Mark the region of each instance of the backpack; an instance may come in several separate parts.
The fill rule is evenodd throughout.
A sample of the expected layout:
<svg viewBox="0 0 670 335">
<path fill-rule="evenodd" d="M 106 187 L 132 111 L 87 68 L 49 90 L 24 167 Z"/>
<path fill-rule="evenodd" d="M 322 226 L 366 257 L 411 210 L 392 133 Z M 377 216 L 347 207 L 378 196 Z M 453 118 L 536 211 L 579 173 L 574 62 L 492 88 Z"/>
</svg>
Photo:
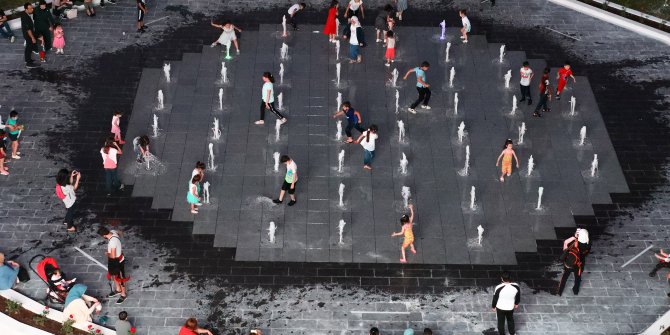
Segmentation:
<svg viewBox="0 0 670 335">
<path fill-rule="evenodd" d="M 582 271 L 582 262 L 580 256 L 579 249 L 575 247 L 572 247 L 567 250 L 566 249 L 566 253 L 564 257 L 564 265 L 566 268 L 575 269 L 576 267 L 578 275 L 581 275 Z M 572 264 L 568 264 L 569 261 Z"/>
<path fill-rule="evenodd" d="M 62 190 L 61 186 L 58 183 L 55 188 L 55 192 L 57 196 L 60 200 L 64 200 L 66 197 L 66 196 Z"/>
</svg>

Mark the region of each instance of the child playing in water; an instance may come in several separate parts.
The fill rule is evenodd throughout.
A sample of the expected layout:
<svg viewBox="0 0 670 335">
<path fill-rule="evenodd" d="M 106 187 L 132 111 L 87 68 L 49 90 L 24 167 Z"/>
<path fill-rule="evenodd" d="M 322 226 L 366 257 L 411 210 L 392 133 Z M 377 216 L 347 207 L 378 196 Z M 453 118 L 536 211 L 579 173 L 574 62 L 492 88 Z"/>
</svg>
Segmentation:
<svg viewBox="0 0 670 335">
<path fill-rule="evenodd" d="M 500 180 L 502 182 L 504 182 L 504 178 L 505 174 L 509 177 L 512 171 L 512 158 L 515 158 L 517 168 L 519 168 L 519 162 L 514 150 L 512 149 L 513 143 L 511 139 L 507 139 L 505 143 L 504 148 L 497 160 L 496 166 L 499 166 L 500 161 L 502 157 L 502 168 Z"/>
<path fill-rule="evenodd" d="M 404 239 L 403 243 L 401 247 L 401 253 L 402 257 L 400 260 L 401 263 L 406 263 L 406 258 L 405 249 L 409 246 L 412 253 L 417 254 L 413 243 L 414 241 L 414 237 L 412 228 L 414 216 L 413 205 L 409 203 L 408 207 L 410 211 L 410 215 L 403 215 L 400 220 L 402 226 L 402 230 L 400 232 L 391 234 L 391 237 L 394 237 L 404 235 Z"/>
<path fill-rule="evenodd" d="M 391 63 L 394 62 L 395 56 L 395 42 L 394 31 L 390 30 L 386 32 L 386 52 L 385 54 L 386 62 L 385 66 L 390 67 Z"/>
<path fill-rule="evenodd" d="M 133 140 L 133 147 L 135 152 L 137 156 L 137 163 L 143 163 L 146 161 L 146 157 L 150 155 L 150 139 L 146 134 L 141 136 L 137 137 Z"/>
<path fill-rule="evenodd" d="M 122 140 L 121 134 L 120 123 L 120 119 L 122 115 L 122 113 L 118 111 L 117 111 L 113 113 L 113 115 L 111 127 L 111 131 L 114 135 L 114 140 L 120 144 L 121 145 L 122 145 L 126 142 Z"/>
<path fill-rule="evenodd" d="M 200 184 L 201 178 L 200 174 L 196 174 L 196 175 L 192 177 L 191 181 L 189 183 L 189 189 L 187 195 L 187 201 L 190 205 L 192 214 L 198 214 L 198 210 L 196 206 L 201 206 L 201 198 L 199 197 L 200 191 Z"/>
</svg>

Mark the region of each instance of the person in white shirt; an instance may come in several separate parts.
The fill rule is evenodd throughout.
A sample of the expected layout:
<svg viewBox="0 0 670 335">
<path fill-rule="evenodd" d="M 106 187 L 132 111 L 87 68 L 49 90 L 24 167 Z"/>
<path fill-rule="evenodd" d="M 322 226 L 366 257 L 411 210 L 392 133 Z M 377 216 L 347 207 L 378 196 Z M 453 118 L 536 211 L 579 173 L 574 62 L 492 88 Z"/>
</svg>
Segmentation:
<svg viewBox="0 0 670 335">
<path fill-rule="evenodd" d="M 507 272 L 502 272 L 501 277 L 502 283 L 495 287 L 495 289 L 492 304 L 492 310 L 497 313 L 498 329 L 499 335 L 505 335 L 505 321 L 507 321 L 508 331 L 513 335 L 515 334 L 515 326 L 513 316 L 514 309 L 517 309 L 520 301 L 520 291 L 518 283 L 512 283 L 510 279 L 510 274 Z"/>
<path fill-rule="evenodd" d="M 119 233 L 114 230 L 109 230 L 104 227 L 100 227 L 98 233 L 100 236 L 108 240 L 108 244 L 106 253 L 108 260 L 108 277 L 114 281 L 116 290 L 114 290 L 107 296 L 110 298 L 120 295 L 119 299 L 115 302 L 119 304 L 123 303 L 127 298 L 126 287 L 126 283 L 129 279 L 125 272 L 125 258 L 123 251 Z"/>
<path fill-rule="evenodd" d="M 364 15 L 364 10 L 363 1 L 361 0 L 350 0 L 350 1 L 345 11 L 344 18 L 351 17 L 359 17 L 364 20 L 365 13 Z"/>
<path fill-rule="evenodd" d="M 461 31 L 462 35 L 460 38 L 463 40 L 463 43 L 468 43 L 468 39 L 467 35 L 471 30 L 471 25 L 469 20 L 467 16 L 466 15 L 466 11 L 467 10 L 463 9 L 459 11 L 459 14 L 462 20 L 462 24 L 463 26 L 460 31 Z"/>
<path fill-rule="evenodd" d="M 372 170 L 371 163 L 375 155 L 375 142 L 378 137 L 377 130 L 378 132 L 378 127 L 374 124 L 369 127 L 369 129 L 361 134 L 356 142 L 361 144 L 364 150 L 364 169 Z"/>
<path fill-rule="evenodd" d="M 524 102 L 527 96 L 528 98 L 528 105 L 532 105 L 532 101 L 530 87 L 530 83 L 534 75 L 533 70 L 529 66 L 529 61 L 524 61 L 521 69 L 520 70 L 520 83 L 521 97 L 520 102 Z"/>
<path fill-rule="evenodd" d="M 65 215 L 64 222 L 68 232 L 75 232 L 76 228 L 74 225 L 74 221 L 76 196 L 75 192 L 78 188 L 81 175 L 77 170 L 70 172 L 66 169 L 61 169 L 56 176 L 57 185 L 56 186 L 56 194 L 63 202 L 67 210 Z"/>
<path fill-rule="evenodd" d="M 302 3 L 295 4 L 291 6 L 288 10 L 288 21 L 291 25 L 292 26 L 294 31 L 298 31 L 299 29 L 297 25 L 297 22 L 296 17 L 299 11 L 304 9 L 305 7 L 306 9 L 306 5 L 303 1 Z"/>
</svg>

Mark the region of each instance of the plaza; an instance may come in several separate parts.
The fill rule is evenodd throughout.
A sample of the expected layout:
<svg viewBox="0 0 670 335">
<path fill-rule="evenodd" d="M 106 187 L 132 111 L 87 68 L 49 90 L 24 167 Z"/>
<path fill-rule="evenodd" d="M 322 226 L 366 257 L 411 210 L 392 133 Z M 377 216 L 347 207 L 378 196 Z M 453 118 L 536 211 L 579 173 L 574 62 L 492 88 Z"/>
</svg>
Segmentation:
<svg viewBox="0 0 670 335">
<path fill-rule="evenodd" d="M 131 33 L 133 4 L 121 3 L 98 10 L 101 23 L 81 18 L 65 23 L 69 44 L 63 57 L 52 56 L 38 69 L 23 71 L 18 43 L 1 51 L 6 94 L 0 100 L 2 116 L 15 108 L 26 127 L 21 143 L 22 159 L 9 162 L 11 177 L 0 180 L 0 251 L 24 264 L 37 253 L 54 256 L 69 275 L 88 285 L 90 294 L 103 298 L 109 292 L 103 269 L 86 256 L 105 264 L 105 241 L 95 233 L 100 225 L 122 231 L 129 276 L 128 299 L 118 306 L 113 299 L 101 299 L 110 326 L 123 309 L 141 334 L 176 334 L 186 318 L 197 317 L 201 324 L 219 334 L 262 329 L 265 334 L 364 334 L 373 326 L 392 334 L 429 327 L 437 334 L 497 334 L 490 300 L 504 270 L 521 286 L 521 303 L 515 315 L 518 334 L 630 334 L 642 332 L 667 310 L 665 275 L 647 276 L 656 262 L 652 252 L 666 248 L 666 194 L 668 55 L 664 44 L 549 2 L 498 3 L 494 6 L 466 1 L 440 5 L 430 2 L 411 8 L 397 28 L 397 60 L 385 68 L 383 46 L 373 41 L 375 4 L 370 3 L 363 26 L 368 41 L 361 64 L 348 64 L 348 43 L 342 39 L 339 55 L 322 33 L 326 4 L 310 4 L 300 17 L 300 30 L 281 38 L 281 18 L 288 4 L 266 9 L 254 5 L 233 14 L 228 6 L 195 1 L 187 6 L 150 3 L 149 32 Z M 535 73 L 530 90 L 535 101 L 542 69 L 549 67 L 552 88 L 558 68 L 569 59 L 576 78 L 540 119 L 532 116 L 534 106 L 518 101 L 518 70 L 526 59 Z M 592 247 L 579 294 L 556 295 L 563 241 L 579 227 L 589 229 Z M 343 143 L 337 127 L 338 93 L 362 114 L 364 128 L 375 123 L 380 129 L 372 171 L 364 170 L 361 145 Z M 119 158 L 119 175 L 126 188 L 107 197 L 99 153 L 115 110 L 122 110 L 123 153 Z M 76 235 L 64 232 L 62 202 L 53 195 L 54 175 L 63 167 L 82 172 Z M 282 94 L 282 112 L 289 120 L 277 129 L 271 112 L 262 126 L 256 125 L 262 72 L 275 74 L 274 95 Z M 408 254 L 408 264 L 399 264 L 401 238 L 391 238 L 406 210 L 402 190 L 408 186 L 417 212 L 414 227 L 416 254 Z M 272 203 L 279 191 L 286 167 L 274 168 L 275 153 L 288 154 L 298 165 L 297 203 L 290 207 Z M 186 202 L 189 177 L 197 161 L 205 162 L 210 201 L 193 215 Z M 226 60 L 225 47 L 208 47 L 218 34 L 208 23 L 228 19 L 244 30 L 239 37 L 241 52 Z M 416 96 L 414 74 L 402 81 L 404 73 L 424 61 L 431 63 L 426 75 L 433 93 L 429 109 L 406 110 Z M 512 139 L 521 166 L 502 184 L 495 162 L 507 138 Z M 148 134 L 157 161 L 148 171 L 135 159 L 132 138 Z M 474 28 L 467 45 L 459 40 L 459 8 L 467 8 Z M 37 300 L 44 296 L 43 284 L 36 277 L 16 290 Z M 441 41 L 439 21 L 447 20 L 446 38 Z M 622 267 L 628 261 L 653 244 L 652 250 Z M 288 59 L 280 59 L 283 42 L 288 46 Z M 510 88 L 505 87 L 504 74 L 511 69 Z M 508 14 L 519 11 L 527 14 L 522 21 Z M 406 174 L 399 164 L 404 154 L 408 161 Z M 462 121 L 466 129 L 461 141 L 457 132 Z M 170 83 L 166 79 L 164 65 L 170 64 Z M 534 158 L 534 171 L 528 172 L 530 155 Z M 163 106 L 158 106 L 158 90 L 163 96 Z M 393 85 L 394 68 L 400 76 Z M 478 225 L 484 230 L 478 242 Z"/>
</svg>

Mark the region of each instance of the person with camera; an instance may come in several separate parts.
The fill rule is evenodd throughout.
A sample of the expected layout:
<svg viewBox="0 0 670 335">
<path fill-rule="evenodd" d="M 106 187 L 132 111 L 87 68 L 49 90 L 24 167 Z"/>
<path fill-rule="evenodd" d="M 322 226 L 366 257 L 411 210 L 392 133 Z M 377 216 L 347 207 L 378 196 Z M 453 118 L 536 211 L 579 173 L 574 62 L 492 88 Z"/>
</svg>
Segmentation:
<svg viewBox="0 0 670 335">
<path fill-rule="evenodd" d="M 71 171 L 71 172 L 66 169 L 62 169 L 57 173 L 56 180 L 57 184 L 55 188 L 55 192 L 59 199 L 62 200 L 65 206 L 66 210 L 64 221 L 68 232 L 76 232 L 76 228 L 74 225 L 74 218 L 76 210 L 75 202 L 76 202 L 76 191 L 78 188 L 81 176 L 80 172 L 75 170 Z"/>
</svg>

